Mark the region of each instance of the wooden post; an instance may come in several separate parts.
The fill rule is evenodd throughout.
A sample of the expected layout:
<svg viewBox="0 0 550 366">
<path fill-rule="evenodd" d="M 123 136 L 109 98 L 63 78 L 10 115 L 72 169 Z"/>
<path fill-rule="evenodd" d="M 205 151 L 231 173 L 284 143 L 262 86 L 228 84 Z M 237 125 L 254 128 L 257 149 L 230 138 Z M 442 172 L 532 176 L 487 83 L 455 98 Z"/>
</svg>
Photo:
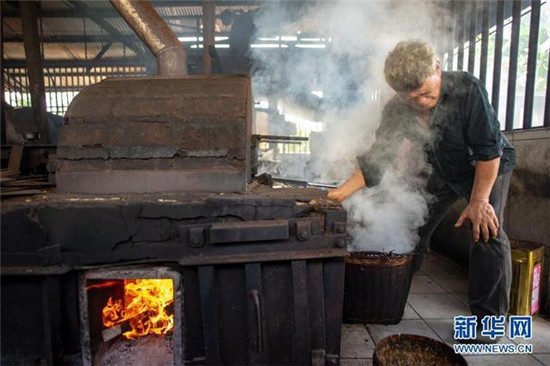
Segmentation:
<svg viewBox="0 0 550 366">
<path fill-rule="evenodd" d="M 210 54 L 210 48 L 215 46 L 215 0 L 203 0 L 202 4 L 203 14 L 203 72 L 207 74 L 212 73 L 212 60 Z"/>
<path fill-rule="evenodd" d="M 5 145 L 7 141 L 6 136 L 5 104 L 5 95 L 6 87 L 5 89 L 4 70 L 4 42 L 0 42 L 0 58 L 1 56 L 0 68 L 1 98 L 0 102 L 2 103 L 0 110 L 1 117 L 0 122 L 0 144 Z M 4 4 L 3 2 L 0 2 L 0 34 L 4 35 L 3 34 Z"/>
<path fill-rule="evenodd" d="M 47 121 L 45 91 L 41 53 L 40 50 L 40 43 L 38 31 L 36 1 L 20 1 L 21 18 L 23 29 L 24 43 L 29 81 L 29 85 L 31 96 L 31 101 L 33 112 L 33 116 L 38 126 L 40 134 L 39 142 L 48 144 L 50 141 L 49 131 Z"/>
</svg>

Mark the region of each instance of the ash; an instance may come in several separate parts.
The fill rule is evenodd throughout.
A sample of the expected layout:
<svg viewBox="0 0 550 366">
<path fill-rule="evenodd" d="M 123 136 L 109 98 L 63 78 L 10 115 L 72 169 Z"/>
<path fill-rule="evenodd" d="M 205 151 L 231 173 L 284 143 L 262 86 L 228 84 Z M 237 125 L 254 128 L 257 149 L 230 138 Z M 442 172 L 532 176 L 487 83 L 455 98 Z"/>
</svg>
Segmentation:
<svg viewBox="0 0 550 366">
<path fill-rule="evenodd" d="M 139 366 L 160 366 L 173 365 L 172 339 L 168 336 L 149 335 L 136 340 L 131 340 L 121 337 L 117 338 L 113 343 L 108 342 L 101 345 L 93 364 L 104 366 L 126 365 Z"/>
</svg>

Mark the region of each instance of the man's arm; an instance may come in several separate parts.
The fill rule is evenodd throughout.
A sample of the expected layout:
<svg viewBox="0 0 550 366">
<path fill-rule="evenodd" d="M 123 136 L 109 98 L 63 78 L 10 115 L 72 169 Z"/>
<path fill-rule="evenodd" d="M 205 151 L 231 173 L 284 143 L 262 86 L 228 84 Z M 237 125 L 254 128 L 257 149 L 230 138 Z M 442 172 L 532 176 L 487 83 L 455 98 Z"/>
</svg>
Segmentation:
<svg viewBox="0 0 550 366">
<path fill-rule="evenodd" d="M 498 219 L 492 206 L 489 202 L 489 197 L 494 183 L 497 177 L 500 163 L 500 158 L 487 161 L 482 161 L 478 160 L 476 163 L 474 184 L 469 203 L 460 216 L 454 227 L 461 227 L 465 220 L 469 220 L 472 225 L 473 235 L 476 242 L 480 240 L 480 233 L 486 243 L 489 239 L 489 235 L 496 237 L 498 233 L 499 223 Z"/>
<path fill-rule="evenodd" d="M 356 170 L 350 178 L 340 186 L 336 189 L 329 192 L 327 196 L 328 198 L 339 202 L 343 201 L 353 194 L 366 186 L 366 182 L 360 169 L 356 169 Z"/>
</svg>

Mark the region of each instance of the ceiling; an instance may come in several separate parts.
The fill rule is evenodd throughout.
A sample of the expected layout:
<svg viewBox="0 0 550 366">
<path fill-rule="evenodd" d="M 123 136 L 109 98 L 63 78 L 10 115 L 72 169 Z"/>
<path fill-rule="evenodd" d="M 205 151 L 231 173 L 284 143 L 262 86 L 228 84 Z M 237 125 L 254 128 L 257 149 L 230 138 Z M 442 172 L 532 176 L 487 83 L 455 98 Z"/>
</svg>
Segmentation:
<svg viewBox="0 0 550 366">
<path fill-rule="evenodd" d="M 120 16 L 108 0 L 78 1 L 62 0 L 44 0 L 38 2 L 39 33 L 44 61 L 92 60 L 104 49 L 101 60 L 132 59 L 148 52 L 132 30 Z M 150 2 L 178 37 L 200 36 L 202 24 L 202 1 L 152 1 Z M 2 1 L 2 34 L 4 59 L 8 64 L 10 60 L 25 60 L 25 55 L 19 5 L 18 1 Z M 231 22 L 237 15 L 259 8 L 258 1 L 247 1 L 217 0 L 216 5 L 216 36 L 228 36 L 231 29 Z"/>
</svg>

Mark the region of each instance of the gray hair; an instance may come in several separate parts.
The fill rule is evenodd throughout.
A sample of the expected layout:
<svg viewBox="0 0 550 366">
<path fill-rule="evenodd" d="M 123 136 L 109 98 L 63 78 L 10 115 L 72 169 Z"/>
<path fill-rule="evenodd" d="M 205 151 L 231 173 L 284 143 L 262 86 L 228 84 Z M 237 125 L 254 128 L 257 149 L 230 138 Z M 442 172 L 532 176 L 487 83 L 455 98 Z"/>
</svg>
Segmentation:
<svg viewBox="0 0 550 366">
<path fill-rule="evenodd" d="M 409 92 L 419 88 L 429 76 L 434 74 L 437 58 L 431 47 L 425 42 L 421 40 L 411 40 L 398 43 L 396 46 L 388 55 L 385 62 L 384 73 L 387 82 L 396 92 Z"/>
</svg>

